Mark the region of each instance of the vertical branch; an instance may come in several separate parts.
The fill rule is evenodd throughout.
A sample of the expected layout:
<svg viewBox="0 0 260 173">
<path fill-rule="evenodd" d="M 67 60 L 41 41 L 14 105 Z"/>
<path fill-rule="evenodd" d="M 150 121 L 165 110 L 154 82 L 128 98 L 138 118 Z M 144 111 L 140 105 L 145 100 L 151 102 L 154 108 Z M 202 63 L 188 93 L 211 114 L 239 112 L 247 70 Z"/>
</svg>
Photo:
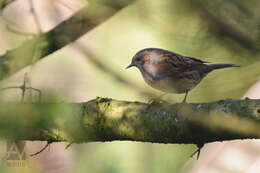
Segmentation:
<svg viewBox="0 0 260 173">
<path fill-rule="evenodd" d="M 27 79 L 26 75 L 27 74 L 25 74 L 22 86 L 20 87 L 22 91 L 21 102 L 24 102 L 24 100 L 26 89 L 26 77 Z"/>
</svg>

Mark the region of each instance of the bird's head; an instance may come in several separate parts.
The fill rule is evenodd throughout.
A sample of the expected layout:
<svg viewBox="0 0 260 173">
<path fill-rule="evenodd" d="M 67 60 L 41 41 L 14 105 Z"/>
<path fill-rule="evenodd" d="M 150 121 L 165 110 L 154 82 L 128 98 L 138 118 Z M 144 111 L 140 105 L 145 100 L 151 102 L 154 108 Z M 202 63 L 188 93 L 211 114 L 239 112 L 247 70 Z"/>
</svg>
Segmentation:
<svg viewBox="0 0 260 173">
<path fill-rule="evenodd" d="M 134 57 L 133 56 L 131 64 L 126 67 L 126 69 L 131 68 L 129 67 L 134 67 L 134 66 L 140 69 L 141 67 L 142 69 L 145 64 L 156 64 L 160 61 L 160 57 L 161 55 L 159 51 L 161 49 L 151 48 L 146 48 L 148 49 L 144 49 L 136 53 Z"/>
<path fill-rule="evenodd" d="M 135 67 L 139 68 L 143 66 L 145 62 L 145 56 L 147 53 L 147 51 L 142 50 L 137 53 L 135 55 L 132 59 L 131 63 L 125 68 L 127 69 L 131 67 Z"/>
</svg>

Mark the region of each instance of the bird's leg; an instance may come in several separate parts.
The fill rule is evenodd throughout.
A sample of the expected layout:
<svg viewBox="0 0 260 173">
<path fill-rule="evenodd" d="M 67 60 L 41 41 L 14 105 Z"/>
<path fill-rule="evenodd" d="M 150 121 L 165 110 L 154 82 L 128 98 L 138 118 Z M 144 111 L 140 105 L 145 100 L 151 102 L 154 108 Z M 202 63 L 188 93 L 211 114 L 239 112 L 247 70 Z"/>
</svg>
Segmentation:
<svg viewBox="0 0 260 173">
<path fill-rule="evenodd" d="M 159 96 L 149 100 L 148 103 L 151 104 L 155 104 L 163 102 L 166 102 L 161 99 L 161 98 L 169 93 L 165 93 Z"/>
<path fill-rule="evenodd" d="M 186 103 L 186 99 L 188 94 L 188 90 L 186 90 L 184 99 L 183 99 L 182 103 Z"/>
</svg>

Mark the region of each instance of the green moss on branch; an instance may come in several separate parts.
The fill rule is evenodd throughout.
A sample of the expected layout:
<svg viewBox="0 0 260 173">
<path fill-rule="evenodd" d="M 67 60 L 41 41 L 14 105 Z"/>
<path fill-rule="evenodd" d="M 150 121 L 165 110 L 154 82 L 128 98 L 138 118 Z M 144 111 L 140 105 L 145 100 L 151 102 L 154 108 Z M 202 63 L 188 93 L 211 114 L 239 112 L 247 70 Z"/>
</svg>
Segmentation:
<svg viewBox="0 0 260 173">
<path fill-rule="evenodd" d="M 62 103 L 40 103 L 36 104 L 30 103 L 18 103 L 0 104 L 0 134 L 2 137 L 26 140 L 63 141 L 76 142 L 109 141 L 118 140 L 125 140 L 146 142 L 169 143 L 188 143 L 195 144 L 227 140 L 251 138 L 260 138 L 260 124 L 259 120 L 260 114 L 260 100 L 252 100 L 248 99 L 242 100 L 223 100 L 215 102 L 207 103 L 175 104 L 163 104 L 149 105 L 145 103 L 121 101 L 104 98 L 98 98 L 88 102 L 68 104 Z"/>
</svg>

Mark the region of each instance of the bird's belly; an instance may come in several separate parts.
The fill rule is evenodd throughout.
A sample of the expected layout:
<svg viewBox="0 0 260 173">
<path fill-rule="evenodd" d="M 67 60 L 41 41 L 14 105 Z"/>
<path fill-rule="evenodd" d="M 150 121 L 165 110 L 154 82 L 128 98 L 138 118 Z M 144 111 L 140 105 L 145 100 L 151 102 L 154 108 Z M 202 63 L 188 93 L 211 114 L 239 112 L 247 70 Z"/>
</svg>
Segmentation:
<svg viewBox="0 0 260 173">
<path fill-rule="evenodd" d="M 190 90 L 195 87 L 198 83 L 199 82 L 193 81 L 195 80 L 183 79 L 179 79 L 175 80 L 171 78 L 165 78 L 160 80 L 156 80 L 149 78 L 144 78 L 145 82 L 152 87 L 161 91 L 169 93 L 185 93 L 185 92 Z"/>
</svg>

